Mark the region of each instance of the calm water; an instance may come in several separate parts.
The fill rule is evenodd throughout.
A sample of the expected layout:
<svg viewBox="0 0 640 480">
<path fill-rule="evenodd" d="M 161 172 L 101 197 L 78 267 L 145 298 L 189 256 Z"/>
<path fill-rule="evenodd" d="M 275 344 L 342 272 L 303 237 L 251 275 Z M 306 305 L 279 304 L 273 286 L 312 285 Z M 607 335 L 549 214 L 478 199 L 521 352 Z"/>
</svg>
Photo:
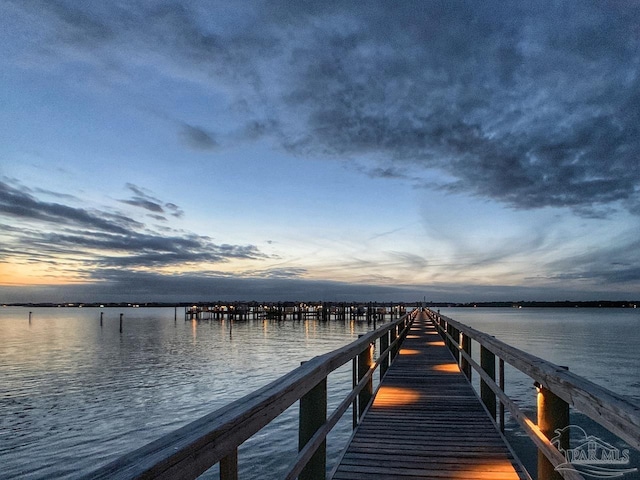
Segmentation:
<svg viewBox="0 0 640 480">
<path fill-rule="evenodd" d="M 179 308 L 176 323 L 173 309 L 114 309 L 72 308 L 33 309 L 31 325 L 28 320 L 28 309 L 0 307 L 0 478 L 29 478 L 76 477 L 228 403 L 289 372 L 305 360 L 347 344 L 369 329 L 366 322 L 262 321 L 234 322 L 231 330 L 229 321 L 185 321 Z M 297 449 L 297 408 L 297 403 L 268 427 L 240 448 L 240 467 L 246 478 L 279 478 Z M 328 384 L 330 405 L 337 405 L 351 383 L 350 364 L 330 375 Z M 351 416 L 347 414 L 331 438 L 330 458 L 336 457 L 350 433 Z M 119 334 L 119 312 L 124 312 L 124 332 Z M 104 323 L 100 328 L 100 311 L 104 311 Z M 215 466 L 208 476 L 215 477 L 218 470 Z"/>
<path fill-rule="evenodd" d="M 269 321 L 234 322 L 232 330 L 228 321 L 185 322 L 179 309 L 176 323 L 173 309 L 33 309 L 32 322 L 28 322 L 28 309 L 0 307 L 0 478 L 74 478 L 244 395 L 297 367 L 301 361 L 344 345 L 369 329 L 366 323 Z M 514 346 L 557 363 L 616 392 L 640 400 L 640 310 L 532 309 L 442 309 L 442 313 L 489 333 Z M 296 404 L 268 427 L 242 446 L 239 453 L 241 475 L 245 478 L 280 478 L 297 448 L 297 415 Z M 507 392 L 532 412 L 536 395 L 530 379 L 507 370 Z M 329 408 L 338 404 L 351 380 L 350 364 L 329 376 Z M 350 434 L 350 413 L 329 438 L 329 460 L 335 459 Z M 590 421 L 574 414 L 572 421 L 590 430 Z M 527 443 L 515 431 L 509 435 L 524 449 Z M 125 314 L 123 335 L 118 328 L 120 311 Z M 606 433 L 588 431 L 614 443 Z M 104 325 L 100 327 L 100 311 L 104 311 Z M 632 466 L 640 466 L 635 452 Z M 215 468 L 205 476 L 216 478 Z"/>
</svg>

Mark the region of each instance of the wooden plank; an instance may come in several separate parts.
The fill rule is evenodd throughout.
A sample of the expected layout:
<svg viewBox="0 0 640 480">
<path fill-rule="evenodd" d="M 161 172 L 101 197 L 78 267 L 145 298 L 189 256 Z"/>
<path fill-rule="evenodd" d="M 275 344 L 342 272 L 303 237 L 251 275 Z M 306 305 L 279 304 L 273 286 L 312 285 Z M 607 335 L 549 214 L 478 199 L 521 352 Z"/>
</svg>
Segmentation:
<svg viewBox="0 0 640 480">
<path fill-rule="evenodd" d="M 358 427 L 332 478 L 336 480 L 348 480 L 385 478 L 416 479 L 512 480 L 528 478 L 516 461 L 484 409 L 475 393 L 437 332 L 422 313 L 414 323 L 395 361 L 388 370 L 377 392 L 372 405 Z"/>
</svg>

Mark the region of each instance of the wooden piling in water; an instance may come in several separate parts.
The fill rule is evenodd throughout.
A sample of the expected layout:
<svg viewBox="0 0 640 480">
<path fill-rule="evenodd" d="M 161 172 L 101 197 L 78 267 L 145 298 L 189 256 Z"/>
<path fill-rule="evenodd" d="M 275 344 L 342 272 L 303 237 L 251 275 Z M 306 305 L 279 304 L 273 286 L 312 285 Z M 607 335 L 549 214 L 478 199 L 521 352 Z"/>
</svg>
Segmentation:
<svg viewBox="0 0 640 480">
<path fill-rule="evenodd" d="M 306 394 L 300 398 L 299 405 L 299 452 L 303 449 L 319 428 L 323 426 L 326 421 L 327 415 L 327 380 L 326 377 Z M 324 480 L 326 469 L 326 439 L 318 448 L 302 471 L 298 477 L 299 480 Z"/>
<path fill-rule="evenodd" d="M 537 425 L 545 436 L 550 439 L 557 434 L 556 430 L 565 429 L 561 435 L 559 447 L 565 451 L 569 449 L 569 429 L 570 419 L 569 404 L 548 389 L 537 383 Z M 563 476 L 556 470 L 553 465 L 547 458 L 542 451 L 538 451 L 538 480 L 562 480 Z"/>
<path fill-rule="evenodd" d="M 120 313 L 119 322 L 119 332 L 122 333 L 123 331 L 123 313 Z"/>
<path fill-rule="evenodd" d="M 463 356 L 461 360 L 461 369 L 470 382 L 472 378 L 472 369 L 470 364 L 468 360 Z M 470 356 L 471 356 L 471 340 L 469 336 L 465 334 L 462 334 L 461 344 L 462 350 Z"/>
<path fill-rule="evenodd" d="M 373 363 L 373 348 L 370 346 L 358 355 L 357 365 L 357 378 L 359 383 L 369 371 Z M 364 414 L 365 410 L 373 395 L 373 379 L 369 378 L 366 385 L 358 395 L 358 418 L 361 418 Z"/>
<path fill-rule="evenodd" d="M 103 324 L 103 318 L 104 312 L 101 312 L 100 315 L 100 325 L 102 328 Z"/>
</svg>

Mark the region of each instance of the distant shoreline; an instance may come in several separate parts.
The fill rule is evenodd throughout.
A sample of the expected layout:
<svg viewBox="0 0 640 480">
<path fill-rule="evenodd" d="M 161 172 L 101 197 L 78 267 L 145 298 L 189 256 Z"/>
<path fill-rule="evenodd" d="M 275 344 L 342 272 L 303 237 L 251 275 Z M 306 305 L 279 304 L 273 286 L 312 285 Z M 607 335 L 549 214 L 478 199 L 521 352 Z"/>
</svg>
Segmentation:
<svg viewBox="0 0 640 480">
<path fill-rule="evenodd" d="M 626 300 L 614 301 L 566 301 L 523 301 L 475 302 L 342 302 L 331 302 L 311 301 L 303 302 L 308 304 L 349 305 L 389 305 L 422 306 L 433 308 L 485 308 L 489 307 L 500 308 L 638 308 L 640 300 L 630 301 Z M 2 307 L 65 308 L 133 308 L 185 307 L 194 306 L 233 305 L 298 305 L 299 301 L 264 302 L 252 301 L 219 301 L 183 302 L 172 303 L 162 302 L 150 302 L 132 303 L 128 302 L 108 303 L 94 302 L 86 303 L 82 302 L 62 303 L 12 303 L 2 304 Z"/>
</svg>

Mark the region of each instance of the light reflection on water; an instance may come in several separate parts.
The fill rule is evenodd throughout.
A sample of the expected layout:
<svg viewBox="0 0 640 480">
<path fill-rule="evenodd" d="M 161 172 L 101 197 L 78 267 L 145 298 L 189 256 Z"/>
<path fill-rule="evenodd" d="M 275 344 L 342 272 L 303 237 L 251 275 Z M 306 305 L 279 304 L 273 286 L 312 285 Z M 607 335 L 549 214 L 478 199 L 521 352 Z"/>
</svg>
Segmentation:
<svg viewBox="0 0 640 480">
<path fill-rule="evenodd" d="M 180 311 L 175 322 L 173 309 L 73 309 L 69 308 L 33 309 L 32 322 L 28 322 L 28 308 L 0 308 L 0 325 L 0 478 L 25 478 L 76 477 L 143 445 L 264 385 L 299 366 L 300 362 L 347 344 L 370 329 L 366 322 L 268 321 L 184 321 Z M 240 469 L 250 478 L 278 478 L 297 449 L 297 408 L 297 404 L 240 448 Z M 351 384 L 350 364 L 329 377 L 329 403 L 335 407 Z M 351 418 L 348 413 L 332 437 L 344 442 L 350 433 Z M 330 458 L 335 458 L 343 445 L 335 443 L 329 451 Z M 125 313 L 123 334 L 119 333 L 119 312 Z M 99 324 L 101 310 L 104 314 L 103 327 Z"/>
</svg>

